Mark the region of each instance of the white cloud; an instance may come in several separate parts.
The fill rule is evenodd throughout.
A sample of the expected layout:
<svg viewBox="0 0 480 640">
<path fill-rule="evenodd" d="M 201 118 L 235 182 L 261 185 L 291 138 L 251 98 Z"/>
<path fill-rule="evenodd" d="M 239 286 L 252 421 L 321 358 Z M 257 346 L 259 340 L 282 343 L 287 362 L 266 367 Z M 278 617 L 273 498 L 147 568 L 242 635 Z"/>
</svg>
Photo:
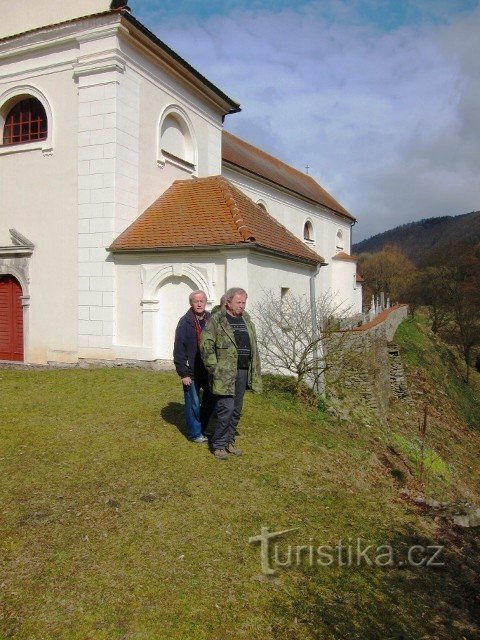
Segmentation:
<svg viewBox="0 0 480 640">
<path fill-rule="evenodd" d="M 480 208 L 480 78 L 477 67 L 480 56 L 480 9 L 463 16 L 451 17 L 449 24 L 414 24 L 386 32 L 377 26 L 359 21 L 343 2 L 331 2 L 328 21 L 319 14 L 316 3 L 297 9 L 272 12 L 237 11 L 227 16 L 215 16 L 202 23 L 178 18 L 160 25 L 156 33 L 224 91 L 242 103 L 243 113 L 227 117 L 227 128 L 300 169 L 310 164 L 312 175 L 360 220 L 355 234 L 358 239 L 413 219 L 430 216 L 461 213 Z"/>
</svg>

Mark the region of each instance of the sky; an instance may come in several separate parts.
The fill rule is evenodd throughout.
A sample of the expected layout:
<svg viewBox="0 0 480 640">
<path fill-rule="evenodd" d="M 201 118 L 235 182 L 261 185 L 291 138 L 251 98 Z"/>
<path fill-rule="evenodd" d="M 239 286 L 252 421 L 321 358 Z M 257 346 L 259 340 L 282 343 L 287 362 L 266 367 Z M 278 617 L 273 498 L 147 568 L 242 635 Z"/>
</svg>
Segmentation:
<svg viewBox="0 0 480 640">
<path fill-rule="evenodd" d="M 249 0 L 175 0 L 129 0 L 133 15 L 219 88 L 241 104 L 242 112 L 226 117 L 225 128 L 298 169 L 309 173 L 358 219 L 353 233 L 354 242 L 407 222 L 433 216 L 456 215 L 480 209 L 480 0 Z"/>
</svg>

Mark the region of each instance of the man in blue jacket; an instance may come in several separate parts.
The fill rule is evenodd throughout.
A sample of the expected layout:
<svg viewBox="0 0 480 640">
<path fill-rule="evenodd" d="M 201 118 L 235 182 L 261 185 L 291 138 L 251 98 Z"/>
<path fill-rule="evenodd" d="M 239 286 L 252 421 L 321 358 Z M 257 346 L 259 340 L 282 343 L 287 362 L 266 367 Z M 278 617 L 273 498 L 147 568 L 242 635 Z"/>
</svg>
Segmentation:
<svg viewBox="0 0 480 640">
<path fill-rule="evenodd" d="M 173 356 L 176 370 L 182 381 L 185 401 L 185 412 L 188 431 L 188 437 L 192 442 L 200 444 L 209 442 L 205 433 L 210 418 L 215 406 L 215 399 L 209 388 L 208 375 L 202 360 L 200 352 L 200 337 L 207 321 L 210 317 L 210 313 L 205 310 L 206 300 L 206 294 L 202 291 L 198 290 L 192 292 L 189 297 L 190 308 L 187 312 L 179 321 L 176 329 Z M 202 389 L 203 395 L 199 397 Z"/>
</svg>

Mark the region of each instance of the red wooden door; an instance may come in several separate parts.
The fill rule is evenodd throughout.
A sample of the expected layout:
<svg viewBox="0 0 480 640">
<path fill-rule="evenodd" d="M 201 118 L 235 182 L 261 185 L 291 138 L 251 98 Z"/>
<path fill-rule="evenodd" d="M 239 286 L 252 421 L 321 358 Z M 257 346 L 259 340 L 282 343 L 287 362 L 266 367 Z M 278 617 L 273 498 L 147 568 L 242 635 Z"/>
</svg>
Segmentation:
<svg viewBox="0 0 480 640">
<path fill-rule="evenodd" d="M 18 281 L 12 276 L 8 275 L 0 277 L 0 359 L 7 360 L 23 361 L 23 310 L 21 302 L 22 290 Z"/>
</svg>

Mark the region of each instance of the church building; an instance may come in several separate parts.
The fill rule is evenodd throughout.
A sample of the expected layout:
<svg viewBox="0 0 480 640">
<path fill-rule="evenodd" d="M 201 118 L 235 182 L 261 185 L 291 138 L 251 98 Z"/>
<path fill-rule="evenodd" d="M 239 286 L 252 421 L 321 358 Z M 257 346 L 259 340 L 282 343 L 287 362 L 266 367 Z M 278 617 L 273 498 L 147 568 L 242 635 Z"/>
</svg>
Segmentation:
<svg viewBox="0 0 480 640">
<path fill-rule="evenodd" d="M 189 292 L 204 289 L 211 309 L 228 287 L 239 286 L 249 291 L 248 308 L 253 309 L 268 289 L 282 300 L 293 294 L 311 296 L 311 282 L 318 297 L 328 291 L 349 315 L 361 312 L 362 294 L 351 249 L 351 229 L 356 219 L 313 179 L 225 130 L 241 106 L 212 83 L 137 20 L 125 2 L 105 0 L 56 0 L 47 3 L 19 0 L 14 4 L 0 0 L 3 19 L 0 25 L 0 360 L 76 363 L 81 359 L 171 360 L 175 325 L 188 306 Z"/>
</svg>

